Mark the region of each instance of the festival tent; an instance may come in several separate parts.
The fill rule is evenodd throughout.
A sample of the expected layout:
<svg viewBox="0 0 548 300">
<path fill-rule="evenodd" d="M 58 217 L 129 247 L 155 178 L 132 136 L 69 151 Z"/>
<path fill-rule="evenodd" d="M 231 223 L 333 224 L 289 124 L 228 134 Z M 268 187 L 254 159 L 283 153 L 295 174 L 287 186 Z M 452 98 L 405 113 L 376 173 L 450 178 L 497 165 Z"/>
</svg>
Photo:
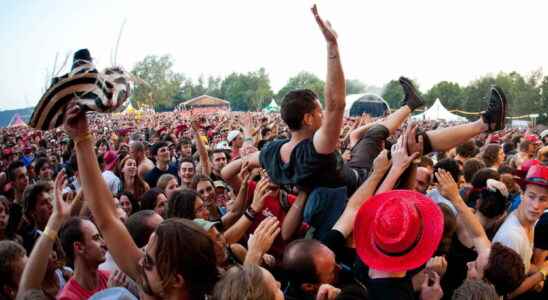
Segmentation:
<svg viewBox="0 0 548 300">
<path fill-rule="evenodd" d="M 269 105 L 262 109 L 263 112 L 279 112 L 280 110 L 280 106 L 276 103 L 274 99 L 273 98 Z"/>
<path fill-rule="evenodd" d="M 8 127 L 16 127 L 27 126 L 27 124 L 22 120 L 21 116 L 17 113 L 16 113 L 9 122 Z"/>
<path fill-rule="evenodd" d="M 422 113 L 414 116 L 413 115 L 412 119 L 417 120 L 435 120 L 456 121 L 464 122 L 469 121 L 465 118 L 452 113 L 445 108 L 442 104 L 438 97 L 432 106 Z"/>
<path fill-rule="evenodd" d="M 390 113 L 390 108 L 387 102 L 381 97 L 377 95 L 368 93 L 362 94 L 352 94 L 346 96 L 345 116 L 360 116 L 364 113 L 366 113 L 373 117 L 379 117 L 385 115 L 386 113 Z"/>
<path fill-rule="evenodd" d="M 226 110 L 230 110 L 230 102 L 219 98 L 207 95 L 203 95 L 196 97 L 181 103 L 176 106 L 176 110 L 188 110 L 203 109 Z"/>
</svg>

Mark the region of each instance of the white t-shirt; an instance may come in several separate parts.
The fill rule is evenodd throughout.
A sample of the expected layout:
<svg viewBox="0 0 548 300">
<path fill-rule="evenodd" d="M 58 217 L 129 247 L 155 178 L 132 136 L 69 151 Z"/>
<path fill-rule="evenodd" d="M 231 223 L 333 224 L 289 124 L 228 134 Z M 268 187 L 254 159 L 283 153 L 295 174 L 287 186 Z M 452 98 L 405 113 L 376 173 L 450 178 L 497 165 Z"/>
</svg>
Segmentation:
<svg viewBox="0 0 548 300">
<path fill-rule="evenodd" d="M 442 196 L 440 192 L 436 189 L 434 189 L 428 193 L 427 196 L 431 198 L 436 204 L 442 203 L 448 206 L 451 210 L 454 216 L 455 215 L 456 216 L 457 215 L 457 211 L 451 201 Z"/>
<path fill-rule="evenodd" d="M 513 211 L 501 226 L 497 232 L 493 239 L 493 243 L 498 242 L 516 251 L 521 257 L 525 266 L 525 272 L 527 273 L 530 267 L 533 253 L 533 240 L 529 240 L 524 227 L 520 223 L 517 217 L 516 211 Z M 534 227 L 533 229 L 533 236 L 534 234 Z"/>
<path fill-rule="evenodd" d="M 119 178 L 111 171 L 107 170 L 102 173 L 102 176 L 113 195 L 117 194 L 120 192 L 121 188 L 121 182 Z"/>
</svg>

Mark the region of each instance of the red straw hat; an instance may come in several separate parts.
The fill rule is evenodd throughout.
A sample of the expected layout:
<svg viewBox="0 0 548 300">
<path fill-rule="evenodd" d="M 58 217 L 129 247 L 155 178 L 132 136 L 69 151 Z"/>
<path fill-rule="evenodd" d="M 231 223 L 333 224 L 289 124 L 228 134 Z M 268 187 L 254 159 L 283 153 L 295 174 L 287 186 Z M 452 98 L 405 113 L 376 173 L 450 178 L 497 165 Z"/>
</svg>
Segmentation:
<svg viewBox="0 0 548 300">
<path fill-rule="evenodd" d="M 444 225 L 443 215 L 439 207 L 430 198 L 417 192 L 408 190 L 394 190 L 374 196 L 364 203 L 357 214 L 354 226 L 354 235 L 357 253 L 363 262 L 371 268 L 382 271 L 391 272 L 400 272 L 416 268 L 427 262 L 435 252 L 442 237 Z"/>
</svg>

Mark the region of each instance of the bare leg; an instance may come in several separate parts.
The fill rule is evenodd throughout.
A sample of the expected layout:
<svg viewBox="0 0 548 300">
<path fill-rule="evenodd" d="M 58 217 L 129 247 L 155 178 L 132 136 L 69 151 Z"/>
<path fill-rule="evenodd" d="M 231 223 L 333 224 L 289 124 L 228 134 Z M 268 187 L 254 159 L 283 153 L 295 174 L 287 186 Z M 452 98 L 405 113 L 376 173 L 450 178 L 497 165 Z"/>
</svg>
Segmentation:
<svg viewBox="0 0 548 300">
<path fill-rule="evenodd" d="M 483 122 L 481 118 L 477 120 L 477 121 L 451 127 L 443 128 L 431 131 L 426 132 L 431 144 L 433 150 L 441 151 L 445 151 L 465 142 L 483 132 L 486 132 L 488 129 L 488 125 Z"/>
<path fill-rule="evenodd" d="M 386 117 L 385 119 L 378 123 L 378 124 L 382 125 L 387 128 L 390 134 L 390 135 L 394 134 L 397 129 L 400 128 L 404 121 L 408 118 L 412 111 L 409 106 L 405 105 L 404 105 L 397 110 Z"/>
</svg>

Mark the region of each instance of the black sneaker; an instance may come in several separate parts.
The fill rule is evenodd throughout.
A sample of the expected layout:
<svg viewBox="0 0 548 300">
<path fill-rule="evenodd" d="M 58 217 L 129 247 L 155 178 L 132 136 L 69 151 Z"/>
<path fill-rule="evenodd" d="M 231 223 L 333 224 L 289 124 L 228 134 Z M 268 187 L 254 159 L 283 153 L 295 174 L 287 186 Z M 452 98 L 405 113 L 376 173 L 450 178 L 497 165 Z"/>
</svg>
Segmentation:
<svg viewBox="0 0 548 300">
<path fill-rule="evenodd" d="M 486 111 L 482 112 L 481 115 L 483 122 L 488 125 L 488 132 L 492 132 L 497 131 L 504 129 L 507 109 L 507 100 L 503 90 L 493 84 L 489 90 L 488 96 L 489 102 Z"/>
<path fill-rule="evenodd" d="M 423 106 L 424 105 L 424 101 L 418 94 L 415 88 L 410 80 L 404 77 L 400 77 L 399 82 L 402 87 L 404 91 L 405 95 L 404 99 L 402 101 L 402 106 L 406 105 L 410 107 L 412 111 Z"/>
</svg>

